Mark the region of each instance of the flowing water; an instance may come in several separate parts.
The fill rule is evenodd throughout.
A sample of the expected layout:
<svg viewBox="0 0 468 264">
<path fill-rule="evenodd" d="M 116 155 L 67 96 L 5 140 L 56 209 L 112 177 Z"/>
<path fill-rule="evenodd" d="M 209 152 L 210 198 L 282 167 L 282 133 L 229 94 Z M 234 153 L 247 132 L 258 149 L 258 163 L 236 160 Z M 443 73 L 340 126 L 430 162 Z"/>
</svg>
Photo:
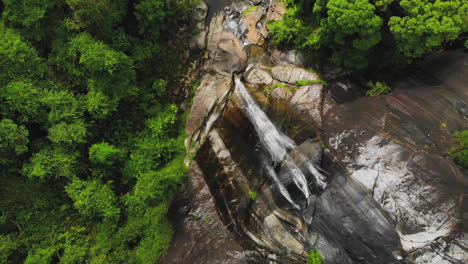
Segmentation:
<svg viewBox="0 0 468 264">
<path fill-rule="evenodd" d="M 311 196 L 308 182 L 305 173 L 313 176 L 317 188 L 322 189 L 326 187 L 325 177 L 316 166 L 313 162 L 303 155 L 297 155 L 294 160 L 289 152 L 297 147 L 294 141 L 276 128 L 276 127 L 252 97 L 238 77 L 236 75 L 235 80 L 235 93 L 241 100 L 243 112 L 253 125 L 262 145 L 270 155 L 272 160 L 273 165 L 267 164 L 266 168 L 267 173 L 273 182 L 277 185 L 279 190 L 286 200 L 292 204 L 296 208 L 300 207 L 292 200 L 292 195 L 285 186 L 285 183 L 292 182 L 300 191 L 306 200 Z M 302 164 L 306 164 L 304 173 L 296 164 L 295 161 L 299 161 Z M 281 168 L 278 172 L 277 166 L 281 164 Z"/>
</svg>

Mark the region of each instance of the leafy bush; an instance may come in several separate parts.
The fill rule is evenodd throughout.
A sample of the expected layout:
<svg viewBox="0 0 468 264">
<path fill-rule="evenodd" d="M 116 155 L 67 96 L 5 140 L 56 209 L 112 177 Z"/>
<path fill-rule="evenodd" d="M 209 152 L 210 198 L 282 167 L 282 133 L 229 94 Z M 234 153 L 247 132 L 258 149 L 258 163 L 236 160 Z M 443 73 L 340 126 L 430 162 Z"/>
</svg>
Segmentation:
<svg viewBox="0 0 468 264">
<path fill-rule="evenodd" d="M 249 190 L 248 194 L 250 199 L 250 200 L 255 201 L 258 197 L 258 195 L 255 191 Z"/>
<path fill-rule="evenodd" d="M 457 132 L 454 134 L 454 138 L 457 144 L 456 146 L 452 147 L 449 151 L 449 153 L 456 162 L 460 165 L 466 168 L 468 168 L 468 130 L 462 130 L 464 131 Z"/>
<path fill-rule="evenodd" d="M 312 249 L 309 254 L 307 260 L 307 264 L 322 264 L 322 257 L 320 253 L 317 251 L 318 250 Z"/>
<path fill-rule="evenodd" d="M 379 96 L 387 94 L 391 92 L 392 90 L 392 88 L 382 82 L 369 82 L 367 86 L 371 89 L 367 91 L 366 95 L 374 97 L 375 96 Z"/>
</svg>

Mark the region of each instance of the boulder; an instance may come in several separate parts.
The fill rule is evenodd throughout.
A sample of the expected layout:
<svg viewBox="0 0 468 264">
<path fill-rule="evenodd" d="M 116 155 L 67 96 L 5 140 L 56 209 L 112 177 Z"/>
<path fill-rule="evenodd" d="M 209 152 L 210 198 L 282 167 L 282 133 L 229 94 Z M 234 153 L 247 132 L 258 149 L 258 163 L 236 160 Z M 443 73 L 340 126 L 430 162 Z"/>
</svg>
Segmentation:
<svg viewBox="0 0 468 264">
<path fill-rule="evenodd" d="M 283 1 L 276 1 L 269 9 L 267 13 L 266 20 L 266 24 L 271 21 L 278 21 L 282 20 L 284 15 L 286 12 L 286 7 Z"/>
<path fill-rule="evenodd" d="M 222 33 L 224 29 L 223 25 L 224 21 L 224 16 L 220 13 L 218 14 L 212 18 L 207 36 L 207 49 L 209 53 L 210 58 L 212 58 L 216 52 L 218 48 L 218 44 L 221 38 Z"/>
<path fill-rule="evenodd" d="M 273 83 L 273 79 L 271 74 L 269 70 L 258 68 L 253 68 L 249 70 L 244 74 L 244 78 L 247 83 L 258 85 L 262 84 L 266 85 L 270 85 Z"/>
<path fill-rule="evenodd" d="M 219 216 L 212 195 L 201 170 L 197 163 L 193 161 L 190 166 L 189 171 L 189 175 L 184 192 L 178 197 L 171 207 L 169 215 L 172 219 L 175 226 L 175 233 L 169 249 L 166 255 L 158 262 L 162 264 L 201 263 L 213 263 L 228 264 L 247 263 L 243 250 L 233 234 L 226 228 Z"/>
<path fill-rule="evenodd" d="M 206 137 L 205 133 L 210 130 L 213 124 L 223 107 L 227 96 L 232 86 L 232 78 L 227 76 L 223 76 L 215 74 L 207 74 L 202 77 L 200 85 L 197 90 L 186 124 L 186 131 L 188 135 L 187 147 L 190 146 L 191 141 Z"/>
<path fill-rule="evenodd" d="M 263 39 L 262 35 L 258 32 L 257 28 L 257 24 L 261 19 L 262 18 L 264 13 L 264 9 L 260 6 L 251 6 L 244 15 L 243 17 L 243 21 L 247 28 L 247 30 L 246 39 L 249 44 L 257 44 L 261 45 L 263 41 Z"/>
<path fill-rule="evenodd" d="M 197 5 L 193 10 L 192 13 L 192 17 L 194 21 L 199 21 L 197 22 L 205 21 L 208 11 L 208 6 L 203 1 L 199 1 Z"/>
<path fill-rule="evenodd" d="M 233 33 L 224 31 L 220 35 L 216 49 L 210 51 L 212 52 L 211 56 L 210 56 L 212 60 L 207 64 L 207 68 L 215 71 L 220 74 L 231 76 L 235 72 L 240 72 L 244 70 L 247 66 L 247 54 L 241 42 Z"/>
<path fill-rule="evenodd" d="M 192 37 L 189 43 L 189 45 L 190 49 L 195 50 L 204 50 L 206 47 L 206 41 L 207 33 L 206 31 L 202 31 Z"/>
<path fill-rule="evenodd" d="M 279 81 L 294 84 L 299 81 L 310 81 L 317 80 L 319 75 L 314 72 L 309 71 L 299 67 L 283 65 L 284 66 L 277 66 L 273 67 L 271 71 L 272 73 L 273 78 Z"/>
<path fill-rule="evenodd" d="M 273 50 L 271 53 L 271 62 L 275 65 L 290 65 L 290 64 L 298 66 L 304 65 L 304 56 L 301 52 L 294 50 L 283 51 L 277 50 Z"/>
<path fill-rule="evenodd" d="M 312 85 L 302 86 L 297 89 L 292 96 L 289 101 L 290 106 L 299 114 L 304 117 L 304 116 L 311 117 L 316 126 L 321 127 L 322 117 L 321 118 L 322 102 L 322 98 L 323 84 L 314 84 Z"/>
</svg>

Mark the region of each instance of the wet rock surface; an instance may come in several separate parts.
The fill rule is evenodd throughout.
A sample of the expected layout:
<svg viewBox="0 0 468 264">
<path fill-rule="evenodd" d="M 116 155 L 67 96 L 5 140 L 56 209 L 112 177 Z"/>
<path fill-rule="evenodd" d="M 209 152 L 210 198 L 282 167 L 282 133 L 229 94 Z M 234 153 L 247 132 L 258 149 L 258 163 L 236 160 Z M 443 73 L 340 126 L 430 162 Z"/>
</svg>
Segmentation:
<svg viewBox="0 0 468 264">
<path fill-rule="evenodd" d="M 445 152 L 452 145 L 452 133 L 467 128 L 467 84 L 466 73 L 467 55 L 438 54 L 390 85 L 395 89 L 390 95 L 374 98 L 362 97 L 362 90 L 350 80 L 341 79 L 328 86 L 318 83 L 299 84 L 320 79 L 318 74 L 303 67 L 303 56 L 295 51 L 268 51 L 258 45 L 268 36 L 266 21 L 279 20 L 286 11 L 282 2 L 274 2 L 271 8 L 266 1 L 254 1 L 251 9 L 247 3 L 236 3 L 212 18 L 207 36 L 208 59 L 203 67 L 206 72 L 196 93 L 186 127 L 189 136 L 187 146 L 195 146 L 186 190 L 172 208 L 177 232 L 165 261 L 171 263 L 304 263 L 310 249 L 318 249 L 326 263 L 468 263 L 468 177 L 465 171 L 448 158 Z M 245 90 L 254 101 L 239 93 L 238 72 L 246 84 Z M 274 139 L 282 146 L 277 148 L 265 141 Z"/>
<path fill-rule="evenodd" d="M 243 250 L 233 234 L 228 230 L 219 217 L 212 195 L 205 181 L 202 173 L 197 163 L 193 161 L 189 170 L 190 176 L 188 180 L 186 189 L 174 203 L 173 209 L 177 208 L 178 212 L 172 212 L 170 213 L 178 218 L 173 220 L 176 224 L 175 228 L 176 232 L 172 246 L 169 250 L 164 259 L 160 260 L 159 263 L 189 264 L 194 263 L 219 263 L 228 264 L 247 263 Z"/>
</svg>

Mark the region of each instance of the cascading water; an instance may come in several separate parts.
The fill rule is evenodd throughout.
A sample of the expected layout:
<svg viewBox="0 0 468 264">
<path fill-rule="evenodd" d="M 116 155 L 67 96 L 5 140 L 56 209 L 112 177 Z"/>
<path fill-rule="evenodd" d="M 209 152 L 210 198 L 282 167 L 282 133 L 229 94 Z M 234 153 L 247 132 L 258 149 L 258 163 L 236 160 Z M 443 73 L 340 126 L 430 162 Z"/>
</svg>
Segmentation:
<svg viewBox="0 0 468 264">
<path fill-rule="evenodd" d="M 270 155 L 274 164 L 281 164 L 282 168 L 279 175 L 277 171 L 271 165 L 267 164 L 266 169 L 267 173 L 272 180 L 277 185 L 279 190 L 286 200 L 299 210 L 299 206 L 293 201 L 291 194 L 285 186 L 283 182 L 293 182 L 301 192 L 307 200 L 311 194 L 308 185 L 308 181 L 302 170 L 298 167 L 289 153 L 289 151 L 295 149 L 296 145 L 294 141 L 276 128 L 263 110 L 259 106 L 249 93 L 237 75 L 235 78 L 235 89 L 234 93 L 240 98 L 242 106 L 242 110 L 246 116 L 253 125 L 260 139 L 262 145 Z M 319 170 L 313 162 L 303 155 L 299 155 L 296 159 L 300 159 L 301 163 L 305 165 L 306 173 L 312 175 L 318 188 L 323 190 L 326 186 L 325 177 Z"/>
</svg>

